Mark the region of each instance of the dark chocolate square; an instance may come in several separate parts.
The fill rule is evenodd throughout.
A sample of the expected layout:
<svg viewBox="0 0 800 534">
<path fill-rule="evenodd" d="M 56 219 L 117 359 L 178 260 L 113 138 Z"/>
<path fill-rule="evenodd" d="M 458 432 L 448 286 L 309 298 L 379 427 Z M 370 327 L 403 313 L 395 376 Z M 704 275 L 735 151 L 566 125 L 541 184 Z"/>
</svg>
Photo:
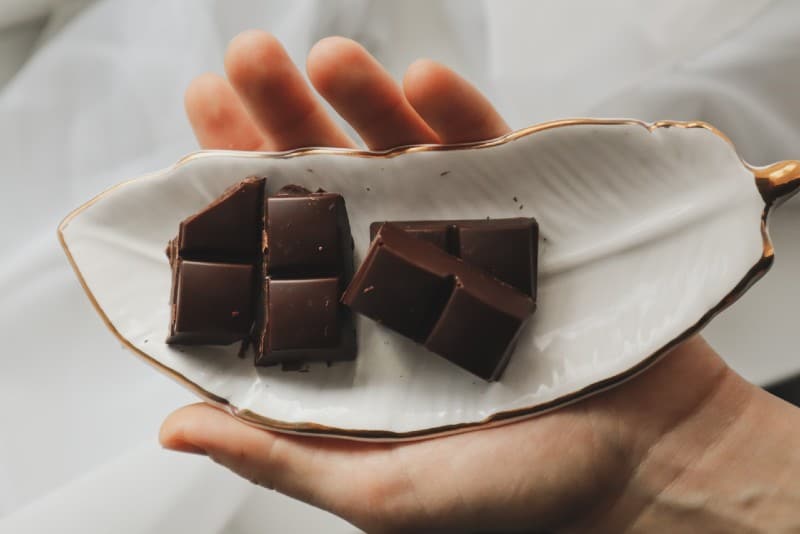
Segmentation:
<svg viewBox="0 0 800 534">
<path fill-rule="evenodd" d="M 340 281 L 337 277 L 326 278 L 283 280 L 269 278 L 266 283 L 267 323 L 265 335 L 257 361 L 257 365 L 268 365 L 290 361 L 333 360 L 353 359 L 355 350 L 350 312 L 339 303 Z"/>
<path fill-rule="evenodd" d="M 212 261 L 230 261 L 235 260 L 243 262 L 255 261 L 260 252 L 261 246 L 260 224 L 265 180 L 261 178 L 248 178 L 227 190 L 204 210 L 188 218 L 180 223 L 177 247 L 181 257 L 185 259 Z"/>
<path fill-rule="evenodd" d="M 243 339 L 249 336 L 253 318 L 255 266 L 247 264 L 215 263 L 183 260 L 178 260 L 176 279 L 175 304 L 168 342 L 186 344 L 229 344 Z"/>
<path fill-rule="evenodd" d="M 494 380 L 499 377 L 506 365 L 521 327 L 529 314 L 514 315 L 512 311 L 500 309 L 456 282 L 454 290 L 441 315 L 425 343 L 426 347 L 430 350 L 486 380 Z"/>
<path fill-rule="evenodd" d="M 464 223 L 457 226 L 458 256 L 464 261 L 485 271 L 494 277 L 510 285 L 531 296 L 536 296 L 537 255 L 538 247 L 538 226 L 529 218 L 506 221 L 496 227 L 485 224 Z"/>
<path fill-rule="evenodd" d="M 318 193 L 299 196 L 290 195 L 271 197 L 266 200 L 265 224 L 267 240 L 265 244 L 267 269 L 272 277 L 292 277 L 336 275 L 341 274 L 343 263 L 343 236 L 338 224 L 344 210 L 344 203 L 340 195 L 334 194 Z"/>
<path fill-rule="evenodd" d="M 269 280 L 267 286 L 268 313 L 270 330 L 270 346 L 272 350 L 307 348 L 313 349 L 334 347 L 339 344 L 338 315 L 339 278 L 321 278 L 323 279 Z"/>
<path fill-rule="evenodd" d="M 365 260 L 347 291 L 347 303 L 350 307 L 396 331 L 419 342 L 423 342 L 429 333 L 441 311 L 453 286 L 453 278 L 427 270 L 424 266 L 397 253 L 389 247 L 378 244 Z"/>
</svg>

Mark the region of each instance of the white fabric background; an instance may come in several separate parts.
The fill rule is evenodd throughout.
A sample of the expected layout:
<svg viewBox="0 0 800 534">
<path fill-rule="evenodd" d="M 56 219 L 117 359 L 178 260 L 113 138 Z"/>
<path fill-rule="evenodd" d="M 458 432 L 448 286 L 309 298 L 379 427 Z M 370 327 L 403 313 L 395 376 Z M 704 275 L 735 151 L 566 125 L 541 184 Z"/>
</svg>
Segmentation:
<svg viewBox="0 0 800 534">
<path fill-rule="evenodd" d="M 192 77 L 206 70 L 221 72 L 225 43 L 241 30 L 256 26 L 276 33 L 299 65 L 310 46 L 323 35 L 340 34 L 362 41 L 398 78 L 411 60 L 424 55 L 451 64 L 491 96 L 514 128 L 566 116 L 630 116 L 645 119 L 705 119 L 730 134 L 747 160 L 755 164 L 800 157 L 800 3 L 790 1 L 653 0 L 489 2 L 471 1 L 410 2 L 324 1 L 106 0 L 66 4 L 54 1 L 0 0 L 0 63 L 31 56 L 0 92 L 0 334 L 4 344 L 0 354 L 0 532 L 198 532 L 353 532 L 354 528 L 328 515 L 250 485 L 204 459 L 162 451 L 155 440 L 159 423 L 170 410 L 195 399 L 124 351 L 102 325 L 80 289 L 55 241 L 55 226 L 68 211 L 111 184 L 168 165 L 196 147 L 183 113 L 182 92 Z M 800 289 L 800 214 L 795 201 L 776 215 L 771 226 L 778 256 L 774 270 L 744 299 L 709 328 L 707 334 L 731 364 L 751 380 L 762 383 L 800 370 L 795 318 Z M 53 15 L 43 34 L 11 40 L 12 29 L 49 10 Z M 71 19 L 65 16 L 84 4 L 89 4 Z"/>
</svg>

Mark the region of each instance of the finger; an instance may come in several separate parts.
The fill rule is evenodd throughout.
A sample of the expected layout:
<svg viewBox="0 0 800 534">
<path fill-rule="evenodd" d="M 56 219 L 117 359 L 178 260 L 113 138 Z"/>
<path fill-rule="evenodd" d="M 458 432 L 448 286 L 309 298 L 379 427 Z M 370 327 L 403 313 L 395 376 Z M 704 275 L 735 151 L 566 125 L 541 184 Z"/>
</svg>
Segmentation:
<svg viewBox="0 0 800 534">
<path fill-rule="evenodd" d="M 409 102 L 419 114 L 436 132 L 444 143 L 457 143 L 477 141 L 498 137 L 508 132 L 509 127 L 484 95 L 468 82 L 450 69 L 434 61 L 423 59 L 412 64 L 407 71 L 403 81 L 403 89 Z"/>
<path fill-rule="evenodd" d="M 342 486 L 342 480 L 354 478 L 352 472 L 344 472 L 353 466 L 351 459 L 378 446 L 369 444 L 296 437 L 262 430 L 246 425 L 220 410 L 205 404 L 195 404 L 180 409 L 170 415 L 162 425 L 159 440 L 165 448 L 185 452 L 204 453 L 246 479 L 322 508 L 336 511 L 348 497 Z"/>
<path fill-rule="evenodd" d="M 310 51 L 307 62 L 307 72 L 314 87 L 359 134 L 371 149 L 384 149 L 398 146 L 421 143 L 436 143 L 440 140 L 436 134 L 414 110 L 388 72 L 360 45 L 351 40 L 340 37 L 329 37 L 318 42 Z"/>
<path fill-rule="evenodd" d="M 167 448 L 180 451 L 201 451 L 246 479 L 271 489 L 275 489 L 306 501 L 316 501 L 315 497 L 302 482 L 318 479 L 319 473 L 312 472 L 312 462 L 302 449 L 298 450 L 286 447 L 281 435 L 256 429 L 237 421 L 220 410 L 204 404 L 196 404 L 179 409 L 168 417 L 163 424 L 159 436 L 161 444 Z"/>
<path fill-rule="evenodd" d="M 257 150 L 263 147 L 265 140 L 255 125 L 238 97 L 225 79 L 212 73 L 206 73 L 194 79 L 187 88 L 184 99 L 185 110 L 200 146 L 207 149 Z"/>
<path fill-rule="evenodd" d="M 346 135 L 339 129 L 314 95 L 279 41 L 273 36 L 262 31 L 250 30 L 240 34 L 231 41 L 225 56 L 225 68 L 232 85 L 267 140 L 267 146 L 273 150 L 285 150 L 306 146 L 325 146 L 344 147 L 352 144 Z"/>
</svg>

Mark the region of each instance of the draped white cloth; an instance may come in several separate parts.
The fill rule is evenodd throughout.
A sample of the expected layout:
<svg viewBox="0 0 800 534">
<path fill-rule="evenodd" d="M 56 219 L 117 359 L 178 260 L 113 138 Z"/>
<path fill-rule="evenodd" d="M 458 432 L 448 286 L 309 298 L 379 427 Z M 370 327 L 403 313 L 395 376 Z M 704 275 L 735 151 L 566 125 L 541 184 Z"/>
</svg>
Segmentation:
<svg viewBox="0 0 800 534">
<path fill-rule="evenodd" d="M 791 1 L 654 0 L 486 2 L 476 1 L 390 1 L 166 0 L 99 0 L 43 34 L 31 56 L 0 92 L 0 338 L 4 344 L 0 352 L 0 532 L 138 533 L 143 532 L 354 532 L 354 528 L 330 516 L 242 481 L 207 460 L 160 450 L 156 437 L 161 419 L 172 409 L 194 398 L 123 350 L 103 326 L 83 294 L 55 240 L 55 226 L 68 211 L 114 183 L 168 165 L 196 147 L 182 108 L 182 93 L 191 78 L 206 70 L 221 72 L 225 44 L 238 32 L 251 26 L 275 32 L 299 65 L 315 40 L 336 33 L 359 40 L 399 78 L 410 61 L 424 55 L 452 65 L 492 97 L 513 128 L 566 116 L 627 116 L 645 119 L 704 119 L 728 132 L 747 161 L 759 164 L 800 156 L 800 3 Z M 777 253 L 776 267 L 755 289 L 707 330 L 708 337 L 732 365 L 750 379 L 761 383 L 800 371 L 795 319 L 800 290 L 800 202 L 793 202 L 777 213 L 771 225 Z M 56 1 L 0 0 L 0 30 L 51 9 L 55 22 L 70 7 Z"/>
</svg>

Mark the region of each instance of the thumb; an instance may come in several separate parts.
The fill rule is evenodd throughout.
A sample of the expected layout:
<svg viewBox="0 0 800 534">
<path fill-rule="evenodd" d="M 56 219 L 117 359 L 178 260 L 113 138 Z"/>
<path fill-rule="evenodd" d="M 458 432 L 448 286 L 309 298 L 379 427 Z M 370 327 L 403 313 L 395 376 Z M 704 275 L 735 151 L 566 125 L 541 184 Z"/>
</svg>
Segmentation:
<svg viewBox="0 0 800 534">
<path fill-rule="evenodd" d="M 293 436 L 251 427 L 217 408 L 201 403 L 181 408 L 169 415 L 162 425 L 159 436 L 162 446 L 175 451 L 204 454 L 249 481 L 335 513 L 349 510 L 347 503 L 357 499 L 358 484 L 353 484 L 354 474 L 360 471 L 353 466 L 366 451 L 381 449 L 384 445 L 318 438 Z"/>
</svg>

